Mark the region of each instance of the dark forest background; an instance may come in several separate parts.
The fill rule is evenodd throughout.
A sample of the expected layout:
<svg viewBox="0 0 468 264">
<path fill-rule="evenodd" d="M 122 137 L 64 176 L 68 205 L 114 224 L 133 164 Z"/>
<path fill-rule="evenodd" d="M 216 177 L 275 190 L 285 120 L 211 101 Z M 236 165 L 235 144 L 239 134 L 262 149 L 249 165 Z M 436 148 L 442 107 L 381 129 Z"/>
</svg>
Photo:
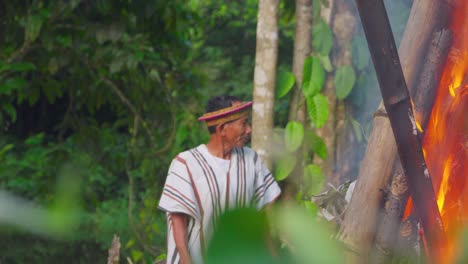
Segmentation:
<svg viewBox="0 0 468 264">
<path fill-rule="evenodd" d="M 133 263 L 148 263 L 165 255 L 165 216 L 156 207 L 171 159 L 179 152 L 205 142 L 209 136 L 205 128 L 196 118 L 203 113 L 204 105 L 210 96 L 229 93 L 247 100 L 252 99 L 252 84 L 256 42 L 257 1 L 105 0 L 53 0 L 0 1 L 0 198 L 0 263 L 95 263 L 105 263 L 113 234 L 118 234 L 122 245 L 121 259 L 131 259 Z M 355 152 L 357 168 L 364 149 L 372 115 L 380 100 L 362 29 L 358 29 L 351 43 L 356 84 L 344 100 L 353 106 L 352 115 L 361 146 Z M 280 1 L 279 69 L 291 69 L 294 31 L 294 0 Z M 403 32 L 412 1 L 387 1 L 394 32 L 398 42 Z M 289 99 L 287 96 L 275 101 L 275 126 L 285 126 L 288 116 Z M 314 33 L 319 40 L 331 32 L 323 30 Z M 314 9 L 326 5 L 326 1 L 314 1 Z"/>
</svg>

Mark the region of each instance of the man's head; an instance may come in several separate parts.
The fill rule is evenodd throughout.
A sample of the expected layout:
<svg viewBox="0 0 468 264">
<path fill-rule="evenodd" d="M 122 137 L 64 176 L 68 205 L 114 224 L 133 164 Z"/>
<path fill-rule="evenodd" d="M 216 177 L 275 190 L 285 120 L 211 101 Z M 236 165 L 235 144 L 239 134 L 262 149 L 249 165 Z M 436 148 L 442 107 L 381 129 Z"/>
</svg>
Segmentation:
<svg viewBox="0 0 468 264">
<path fill-rule="evenodd" d="M 227 143 L 233 147 L 242 147 L 250 138 L 251 128 L 249 124 L 249 112 L 252 102 L 243 102 L 238 98 L 233 96 L 229 96 L 217 96 L 210 99 L 206 106 L 206 113 L 198 120 L 207 122 L 208 129 L 211 135 L 218 135 Z"/>
</svg>

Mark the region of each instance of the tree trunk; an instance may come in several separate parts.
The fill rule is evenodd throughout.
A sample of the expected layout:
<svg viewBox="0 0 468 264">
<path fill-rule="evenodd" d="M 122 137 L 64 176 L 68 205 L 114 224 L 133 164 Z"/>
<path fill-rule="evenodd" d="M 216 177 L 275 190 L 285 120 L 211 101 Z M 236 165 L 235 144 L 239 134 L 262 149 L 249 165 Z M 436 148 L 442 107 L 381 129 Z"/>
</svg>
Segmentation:
<svg viewBox="0 0 468 264">
<path fill-rule="evenodd" d="M 296 0 L 296 14 L 295 12 L 296 19 L 294 45 L 293 58 L 293 71 L 296 81 L 291 100 L 289 114 L 289 120 L 296 120 L 304 125 L 306 118 L 306 107 L 304 103 L 304 98 L 302 90 L 303 66 L 306 58 L 310 55 L 311 51 L 312 18 L 312 0 Z"/>
<path fill-rule="evenodd" d="M 296 18 L 293 58 L 293 73 L 296 80 L 290 104 L 289 117 L 289 121 L 293 120 L 299 122 L 307 129 L 305 124 L 307 119 L 306 116 L 306 106 L 304 102 L 305 100 L 302 90 L 303 68 L 305 60 L 311 53 L 312 21 L 312 0 L 296 0 L 296 10 L 295 14 Z M 285 192 L 285 197 L 294 197 L 297 192 L 297 188 L 302 181 L 303 171 L 303 162 L 304 156 L 302 147 L 295 153 L 297 160 L 296 165 L 291 176 L 287 178 Z"/>
<path fill-rule="evenodd" d="M 341 166 L 347 163 L 347 159 L 352 156 L 344 154 L 349 150 L 348 146 L 352 143 L 345 139 L 349 139 L 349 135 L 345 125 L 346 123 L 346 106 L 344 102 L 337 99 L 335 93 L 334 80 L 334 73 L 327 73 L 327 76 L 323 93 L 327 98 L 329 105 L 329 119 L 322 128 L 317 129 L 317 135 L 323 138 L 328 150 L 328 156 L 326 160 L 323 160 L 318 157 L 314 157 L 314 163 L 320 166 L 323 172 L 327 177 L 327 181 L 337 186 L 342 183 L 340 179 L 342 170 L 349 171 L 350 166 Z M 355 30 L 356 20 L 346 0 L 335 0 L 333 3 L 333 8 L 332 12 L 324 12 L 324 19 L 331 21 L 330 26 L 334 34 L 335 39 L 334 43 L 335 45 L 331 55 L 332 64 L 335 68 L 347 65 L 351 65 L 351 58 L 350 43 Z M 338 164 L 340 164 L 340 172 L 335 173 Z"/>
<path fill-rule="evenodd" d="M 269 169 L 271 169 L 271 158 L 270 147 L 272 135 L 273 121 L 273 110 L 276 79 L 276 72 L 278 41 L 278 16 L 279 0 L 259 0 L 259 6 L 257 26 L 255 69 L 254 72 L 254 82 L 252 123 L 253 127 L 252 138 L 252 146 L 257 152 Z"/>
<path fill-rule="evenodd" d="M 374 237 L 377 221 L 377 214 L 381 204 L 383 195 L 382 191 L 389 180 L 390 174 L 396 155 L 395 141 L 388 118 L 377 113 L 383 112 L 383 104 L 380 105 L 374 118 L 374 123 L 364 158 L 362 162 L 354 193 L 346 212 L 339 236 L 342 241 L 359 254 L 348 257 L 351 262 L 360 263 L 366 260 Z M 449 6 L 445 0 L 415 0 L 410 15 L 400 47 L 400 59 L 408 88 L 411 92 L 418 77 L 422 58 L 426 52 L 430 37 L 434 31 L 440 29 L 445 23 L 448 13 Z"/>
</svg>

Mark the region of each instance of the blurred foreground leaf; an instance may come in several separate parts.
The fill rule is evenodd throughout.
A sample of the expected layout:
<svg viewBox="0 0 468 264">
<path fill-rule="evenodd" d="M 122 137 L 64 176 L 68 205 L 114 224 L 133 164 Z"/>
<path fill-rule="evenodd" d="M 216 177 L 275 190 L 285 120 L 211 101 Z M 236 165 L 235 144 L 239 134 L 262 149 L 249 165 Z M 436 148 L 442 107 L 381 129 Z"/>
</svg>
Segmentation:
<svg viewBox="0 0 468 264">
<path fill-rule="evenodd" d="M 274 219 L 275 223 L 279 230 L 281 238 L 286 239 L 287 245 L 291 251 L 292 260 L 287 263 L 325 263 L 329 264 L 336 263 L 344 263 L 344 259 L 341 252 L 338 247 L 337 243 L 331 239 L 332 233 L 324 226 L 316 221 L 316 218 L 311 216 L 311 214 L 300 208 L 291 206 L 283 206 L 276 211 Z"/>
<path fill-rule="evenodd" d="M 265 215 L 254 209 L 247 208 L 243 208 L 225 213 L 220 219 L 218 227 L 209 246 L 206 261 L 207 264 L 222 263 L 226 264 L 249 263 L 255 264 L 268 263 L 274 263 L 274 260 L 268 251 L 265 240 L 267 232 L 267 223 Z"/>
<path fill-rule="evenodd" d="M 47 237 L 65 237 L 73 235 L 80 223 L 82 214 L 81 199 L 81 180 L 84 170 L 78 164 L 68 163 L 63 166 L 58 176 L 54 198 L 52 206 L 48 208 L 42 207 L 30 201 L 5 191 L 0 191 L 0 225 L 12 226 L 30 232 L 30 233 Z M 42 134 L 41 136 L 28 139 L 30 144 L 37 144 L 42 138 Z"/>
</svg>

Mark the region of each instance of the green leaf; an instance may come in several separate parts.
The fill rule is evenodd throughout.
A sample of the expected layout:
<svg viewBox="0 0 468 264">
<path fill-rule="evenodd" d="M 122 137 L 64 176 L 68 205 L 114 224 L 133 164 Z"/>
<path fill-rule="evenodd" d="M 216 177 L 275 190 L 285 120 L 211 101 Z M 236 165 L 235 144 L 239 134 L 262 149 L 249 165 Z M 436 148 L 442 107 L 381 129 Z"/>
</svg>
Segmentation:
<svg viewBox="0 0 468 264">
<path fill-rule="evenodd" d="M 26 41 L 31 42 L 35 41 L 38 36 L 39 36 L 43 22 L 43 18 L 39 15 L 30 15 L 32 16 L 28 16 L 26 24 L 25 35 L 25 37 Z"/>
<path fill-rule="evenodd" d="M 34 105 L 39 99 L 40 95 L 40 89 L 38 88 L 34 88 L 36 89 L 31 89 L 31 90 L 28 97 L 27 96 L 28 100 L 30 106 Z"/>
<path fill-rule="evenodd" d="M 271 255 L 265 242 L 265 232 L 267 229 L 267 219 L 265 214 L 253 208 L 238 208 L 224 213 L 218 220 L 216 230 L 209 245 L 204 263 L 209 264 L 215 264 L 222 263 L 227 264 L 250 263 L 257 263 L 261 264 L 274 263 Z"/>
<path fill-rule="evenodd" d="M 293 170 L 295 166 L 296 162 L 296 160 L 295 156 L 291 155 L 287 155 L 280 158 L 276 163 L 274 176 L 277 181 L 281 181 L 287 178 Z"/>
<path fill-rule="evenodd" d="M 330 28 L 325 21 L 321 20 L 313 26 L 312 33 L 313 45 L 319 54 L 326 56 L 328 56 L 333 46 L 333 33 Z"/>
<path fill-rule="evenodd" d="M 335 74 L 334 80 L 335 90 L 337 98 L 342 100 L 348 96 L 352 89 L 355 83 L 356 79 L 355 72 L 354 74 L 354 70 L 351 66 L 347 65 L 349 66 L 345 66 L 338 68 Z"/>
<path fill-rule="evenodd" d="M 128 240 L 128 241 L 125 246 L 125 249 L 129 249 L 130 248 L 135 244 L 135 240 L 132 239 Z"/>
<path fill-rule="evenodd" d="M 42 143 L 44 137 L 44 133 L 40 133 L 35 135 L 34 135 L 26 139 L 25 142 L 26 145 L 37 145 Z"/>
<path fill-rule="evenodd" d="M 285 142 L 286 148 L 289 152 L 293 152 L 297 150 L 301 145 L 303 141 L 304 133 L 304 129 L 302 124 L 298 122 L 294 121 L 289 121 L 285 129 Z"/>
<path fill-rule="evenodd" d="M 291 89 L 293 86 L 295 82 L 295 78 L 293 74 L 292 73 L 288 71 L 280 70 L 278 75 L 276 88 L 277 86 L 277 98 L 281 98 L 287 94 Z"/>
<path fill-rule="evenodd" d="M 8 103 L 4 103 L 2 106 L 3 110 L 10 116 L 13 122 L 16 121 L 17 115 L 16 110 L 13 106 L 12 104 Z"/>
<path fill-rule="evenodd" d="M 141 260 L 143 256 L 143 253 L 141 251 L 137 250 L 131 250 L 131 252 L 132 260 L 136 263 L 140 261 L 138 260 Z"/>
<path fill-rule="evenodd" d="M 312 164 L 310 164 L 305 167 L 304 172 L 304 182 L 309 194 L 315 194 L 320 192 L 323 186 L 325 178 L 321 169 L 318 165 Z"/>
<path fill-rule="evenodd" d="M 325 72 L 320 62 L 320 59 L 316 57 L 307 58 L 304 64 L 303 78 L 302 89 L 304 94 L 306 98 L 310 98 L 319 92 L 320 92 L 324 84 L 325 78 Z"/>
<path fill-rule="evenodd" d="M 333 67 L 332 64 L 330 60 L 330 56 L 320 56 L 320 58 L 321 64 L 322 64 L 325 71 L 330 73 L 331 72 L 333 71 Z"/>
<path fill-rule="evenodd" d="M 367 43 L 364 37 L 358 36 L 354 36 L 351 42 L 351 53 L 353 65 L 360 71 L 367 67 L 369 63 L 370 59 L 370 54 L 368 48 Z"/>
<path fill-rule="evenodd" d="M 12 144 L 8 144 L 4 146 L 0 149 L 0 159 L 2 159 L 6 153 L 10 151 L 12 148 L 13 150 L 14 145 Z"/>
<path fill-rule="evenodd" d="M 315 96 L 309 99 L 307 99 L 307 105 L 309 117 L 310 117 L 312 122 L 316 128 L 320 128 L 324 125 L 328 118 L 329 113 L 328 104 L 327 98 L 324 95 L 320 94 L 316 94 Z"/>
<path fill-rule="evenodd" d="M 58 71 L 59 67 L 57 59 L 54 57 L 52 57 L 49 61 L 48 65 L 48 69 L 49 71 L 52 75 L 56 73 Z"/>
<path fill-rule="evenodd" d="M 308 86 L 309 83 L 311 78 L 312 66 L 312 57 L 307 57 L 304 62 L 303 69 L 302 86 Z"/>
<path fill-rule="evenodd" d="M 351 121 L 352 126 L 357 139 L 357 141 L 361 143 L 363 139 L 362 131 L 361 126 L 358 121 L 351 117 L 350 121 Z"/>
<path fill-rule="evenodd" d="M 294 249 L 294 254 L 290 254 L 293 259 L 283 262 L 286 263 L 296 263 L 300 264 L 309 263 L 325 263 L 329 264 L 340 263 L 345 263 L 343 251 L 332 237 L 333 231 L 322 223 L 318 222 L 316 218 L 302 208 L 297 208 L 291 205 L 289 206 L 284 206 L 275 211 L 275 215 L 271 218 L 275 222 L 274 226 L 278 228 L 279 237 L 283 238 L 288 243 L 289 247 Z"/>
<path fill-rule="evenodd" d="M 18 77 L 14 77 L 14 78 L 7 79 L 6 81 L 0 84 L 0 94 L 10 95 L 13 91 L 17 90 L 27 85 L 27 82 L 22 78 Z"/>
<path fill-rule="evenodd" d="M 303 201 L 303 203 L 302 203 L 304 207 L 307 211 L 311 213 L 311 215 L 316 216 L 318 212 L 318 208 L 316 204 L 315 204 L 310 201 Z"/>
<path fill-rule="evenodd" d="M 310 142 L 312 151 L 323 160 L 325 160 L 326 159 L 328 155 L 327 151 L 327 147 L 323 139 L 320 137 L 314 134 L 310 137 Z"/>
<path fill-rule="evenodd" d="M 27 62 L 22 62 L 24 63 L 19 63 L 2 65 L 2 67 L 0 67 L 0 72 L 6 71 L 6 70 L 18 72 L 24 72 L 32 70 L 35 70 L 36 68 L 34 64 Z"/>
</svg>

